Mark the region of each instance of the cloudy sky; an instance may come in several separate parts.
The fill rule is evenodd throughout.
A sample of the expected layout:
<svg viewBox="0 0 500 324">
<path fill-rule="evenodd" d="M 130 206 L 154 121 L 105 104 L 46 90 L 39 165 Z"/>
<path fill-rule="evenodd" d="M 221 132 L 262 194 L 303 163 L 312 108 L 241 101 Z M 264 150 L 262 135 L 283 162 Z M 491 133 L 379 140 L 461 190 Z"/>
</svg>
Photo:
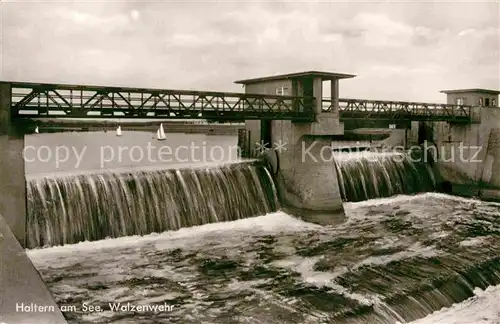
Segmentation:
<svg viewBox="0 0 500 324">
<path fill-rule="evenodd" d="M 500 89 L 499 49 L 500 45 L 500 1 L 478 2 L 386 2 L 378 1 L 352 2 L 251 2 L 247 1 L 233 2 L 146 2 L 115 1 L 83 2 L 36 2 L 0 0 L 1 16 L 1 62 L 0 79 L 36 82 L 48 82 L 227 91 L 244 91 L 233 80 L 308 70 L 334 71 L 357 74 L 357 78 L 341 81 L 340 97 L 444 102 L 445 98 L 438 90 L 471 87 Z"/>
</svg>

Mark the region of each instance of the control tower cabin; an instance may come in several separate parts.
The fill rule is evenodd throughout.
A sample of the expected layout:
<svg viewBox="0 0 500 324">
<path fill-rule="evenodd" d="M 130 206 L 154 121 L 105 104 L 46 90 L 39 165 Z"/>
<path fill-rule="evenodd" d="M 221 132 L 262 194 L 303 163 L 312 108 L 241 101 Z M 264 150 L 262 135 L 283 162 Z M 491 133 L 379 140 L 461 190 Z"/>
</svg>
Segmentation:
<svg viewBox="0 0 500 324">
<path fill-rule="evenodd" d="M 447 96 L 447 104 L 463 105 L 477 107 L 477 106 L 484 107 L 498 107 L 498 99 L 500 91 L 484 89 L 479 89 L 467 89 L 445 90 L 441 91 L 441 93 L 445 93 Z"/>
<path fill-rule="evenodd" d="M 297 142 L 300 136 L 307 134 L 312 135 L 331 135 L 344 133 L 343 125 L 339 119 L 339 80 L 352 78 L 356 75 L 342 73 L 318 71 L 305 71 L 301 72 L 275 75 L 235 81 L 235 83 L 243 85 L 247 94 L 256 94 L 284 96 L 293 96 L 304 97 L 304 106 L 310 108 L 315 117 L 315 121 L 311 123 L 307 123 L 300 126 L 294 121 L 287 123 L 269 120 L 253 121 L 249 120 L 245 121 L 245 127 L 248 132 L 248 141 L 254 148 L 249 148 L 251 152 L 255 148 L 254 143 L 262 142 L 267 143 L 272 143 L 278 139 L 285 139 L 281 136 L 278 136 L 278 133 L 282 135 L 277 129 L 287 128 L 287 142 Z M 330 82 L 331 103 L 332 109 L 327 113 L 322 110 L 323 106 L 323 82 Z M 316 98 L 313 102 L 312 97 Z"/>
<path fill-rule="evenodd" d="M 339 90 L 339 80 L 356 77 L 355 75 L 342 73 L 315 71 L 301 72 L 277 75 L 235 81 L 235 83 L 245 85 L 245 93 L 274 95 L 293 96 L 315 97 L 317 100 L 314 110 L 317 114 L 321 113 L 321 99 L 323 98 L 322 85 L 324 81 L 331 81 L 331 98 L 338 106 Z"/>
</svg>

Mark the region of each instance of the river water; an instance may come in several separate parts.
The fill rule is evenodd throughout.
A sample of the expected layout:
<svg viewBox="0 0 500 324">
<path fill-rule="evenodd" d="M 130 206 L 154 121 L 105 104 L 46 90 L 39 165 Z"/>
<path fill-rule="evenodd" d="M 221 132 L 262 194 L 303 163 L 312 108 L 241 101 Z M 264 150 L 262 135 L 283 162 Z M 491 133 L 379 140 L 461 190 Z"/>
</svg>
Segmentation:
<svg viewBox="0 0 500 324">
<path fill-rule="evenodd" d="M 336 226 L 322 226 L 308 223 L 279 211 L 279 206 L 271 204 L 273 196 L 260 190 L 249 194 L 241 195 L 237 203 L 199 201 L 202 191 L 192 197 L 197 206 L 212 206 L 216 214 L 225 212 L 220 207 L 246 210 L 245 214 L 222 222 L 207 220 L 197 226 L 139 236 L 131 234 L 125 236 L 28 250 L 28 254 L 44 279 L 59 305 L 73 305 L 77 310 L 64 313 L 70 323 L 379 323 L 411 322 L 426 323 L 494 323 L 499 320 L 498 312 L 494 310 L 496 290 L 488 287 L 500 284 L 500 269 L 499 204 L 466 199 L 435 193 L 397 196 L 345 203 L 347 222 Z M 261 173 L 257 182 L 252 169 L 246 174 L 235 168 L 234 173 L 243 175 L 227 182 L 234 185 L 221 196 L 226 197 L 246 189 L 234 186 L 240 182 L 269 189 L 265 173 Z M 140 305 L 166 304 L 174 307 L 171 311 L 155 312 L 111 311 L 110 303 Z M 55 166 L 48 161 L 43 170 L 32 167 L 29 179 L 53 178 L 46 174 Z M 61 184 L 46 186 L 47 197 L 59 197 L 55 189 L 73 181 L 71 177 Z M 27 144 L 56 145 L 50 137 L 29 138 Z M 73 175 L 82 172 L 82 164 L 76 171 L 69 161 L 63 171 Z M 99 165 L 90 156 L 85 165 L 88 169 L 97 170 Z M 479 302 L 488 309 L 477 315 L 473 309 Z M 259 208 L 253 209 L 240 205 L 254 199 Z M 84 145 L 102 145 L 103 141 L 93 142 L 83 139 Z M 196 175 L 192 184 L 203 183 L 203 176 Z M 117 167 L 130 167 L 130 160 Z M 444 307 L 453 307 L 427 317 Z M 91 311 L 89 306 L 100 307 L 100 311 Z M 76 217 L 65 209 L 66 217 Z M 193 141 L 179 136 L 178 141 Z M 168 168 L 178 167 L 173 161 Z M 177 175 L 177 182 L 186 177 Z M 67 195 L 62 200 L 72 200 Z"/>
</svg>

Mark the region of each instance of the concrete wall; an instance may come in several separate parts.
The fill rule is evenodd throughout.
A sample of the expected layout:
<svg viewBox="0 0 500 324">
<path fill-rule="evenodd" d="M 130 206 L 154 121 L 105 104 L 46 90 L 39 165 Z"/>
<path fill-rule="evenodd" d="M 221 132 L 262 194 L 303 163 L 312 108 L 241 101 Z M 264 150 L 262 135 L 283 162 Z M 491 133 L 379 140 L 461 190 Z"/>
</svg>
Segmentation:
<svg viewBox="0 0 500 324">
<path fill-rule="evenodd" d="M 442 122 L 434 123 L 433 129 L 435 142 L 438 148 L 439 160 L 438 164 L 441 172 L 444 179 L 454 183 L 469 184 L 473 184 L 479 182 L 482 178 L 488 184 L 492 186 L 500 186 L 500 178 L 495 170 L 500 170 L 500 147 L 497 143 L 499 137 L 496 129 L 500 128 L 500 108 L 490 107 L 473 107 L 474 113 L 480 115 L 480 122 L 467 125 L 453 124 Z"/>
<path fill-rule="evenodd" d="M 407 140 L 407 130 L 405 129 L 395 129 L 391 131 L 389 136 L 385 139 L 381 141 L 381 145 L 386 148 L 389 147 L 393 148 L 400 147 L 408 147 Z"/>
<path fill-rule="evenodd" d="M 41 323 L 62 324 L 67 323 L 50 293 L 43 282 L 39 274 L 29 259 L 22 247 L 17 240 L 1 214 L 0 215 L 0 323 L 6 323 L 26 324 Z M 23 304 L 26 306 L 33 304 L 44 307 L 48 307 L 45 312 L 36 311 L 26 312 L 21 311 Z"/>
<path fill-rule="evenodd" d="M 283 87 L 287 88 L 287 94 L 285 95 L 292 96 L 292 80 L 277 80 L 275 81 L 269 81 L 260 83 L 250 84 L 245 85 L 245 93 L 254 94 L 276 95 L 276 89 Z"/>
<path fill-rule="evenodd" d="M 10 112 L 11 110 L 11 89 L 9 84 L 0 84 L 0 213 L 5 215 L 7 223 L 21 244 L 24 245 L 25 241 L 26 219 L 26 191 L 25 168 L 23 155 L 24 143 L 24 135 L 22 130 L 17 128 L 12 124 Z"/>
<path fill-rule="evenodd" d="M 481 180 L 486 183 L 496 186 L 500 186 L 500 128 L 492 128 L 490 132 L 490 138 L 489 136 L 485 157 L 485 159 L 481 176 Z"/>
</svg>

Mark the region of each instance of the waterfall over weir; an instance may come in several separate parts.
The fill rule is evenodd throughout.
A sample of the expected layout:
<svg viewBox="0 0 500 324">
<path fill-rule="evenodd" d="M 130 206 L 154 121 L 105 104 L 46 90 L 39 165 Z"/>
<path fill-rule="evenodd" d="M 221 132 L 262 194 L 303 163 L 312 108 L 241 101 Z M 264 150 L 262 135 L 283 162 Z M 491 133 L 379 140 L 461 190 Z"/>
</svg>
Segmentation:
<svg viewBox="0 0 500 324">
<path fill-rule="evenodd" d="M 273 181 L 265 167 L 255 162 L 229 164 L 207 168 L 169 169 L 146 171 L 110 172 L 33 178 L 28 180 L 28 248 L 68 244 L 87 240 L 92 241 L 112 237 L 147 234 L 216 222 L 230 221 L 264 214 L 278 210 L 278 204 Z"/>
<path fill-rule="evenodd" d="M 417 161 L 407 153 L 379 152 L 363 151 L 365 152 L 341 152 L 335 153 L 335 165 L 338 177 L 341 194 L 343 201 L 349 201 L 353 202 L 382 197 L 388 197 L 399 194 L 411 194 L 420 192 L 433 191 L 435 188 L 436 180 L 432 169 L 429 164 L 423 161 Z"/>
</svg>

